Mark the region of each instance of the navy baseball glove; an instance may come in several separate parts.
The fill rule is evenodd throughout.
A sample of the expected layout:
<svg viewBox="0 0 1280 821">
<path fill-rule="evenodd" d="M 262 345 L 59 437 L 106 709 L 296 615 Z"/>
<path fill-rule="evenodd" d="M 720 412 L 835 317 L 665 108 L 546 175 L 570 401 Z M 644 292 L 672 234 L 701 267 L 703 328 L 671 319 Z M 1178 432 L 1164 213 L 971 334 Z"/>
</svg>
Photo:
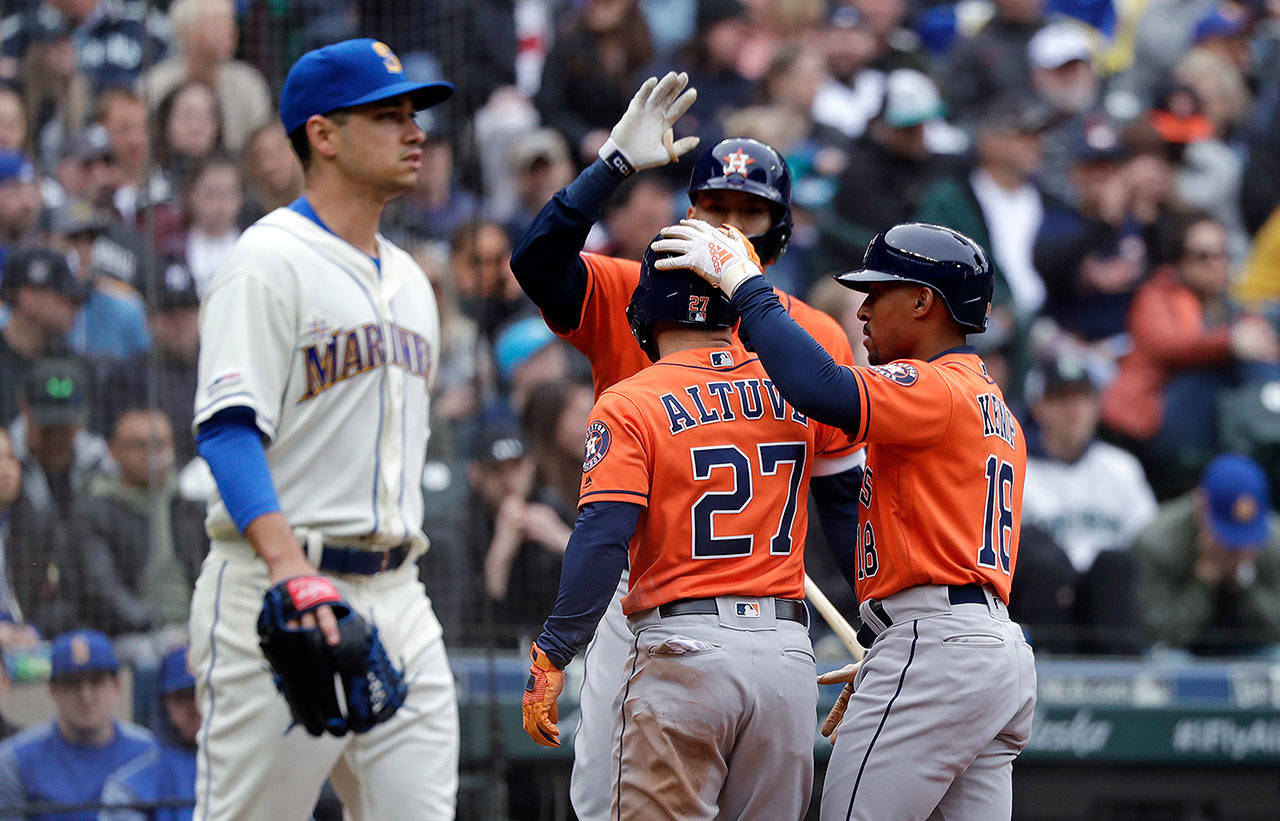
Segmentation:
<svg viewBox="0 0 1280 821">
<path fill-rule="evenodd" d="M 258 623 L 260 645 L 275 674 L 275 684 L 288 703 L 294 722 L 303 726 L 311 735 L 319 736 L 326 732 L 340 737 L 348 731 L 361 733 L 390 718 L 404 701 L 408 690 L 402 673 L 390 660 L 374 626 L 369 624 L 345 602 L 329 579 L 320 575 L 292 577 L 268 589 Z M 299 617 L 327 604 L 336 616 L 341 638 L 337 646 L 328 645 L 318 627 L 303 627 L 297 624 Z M 345 704 L 339 702 L 335 677 L 339 681 Z"/>
</svg>

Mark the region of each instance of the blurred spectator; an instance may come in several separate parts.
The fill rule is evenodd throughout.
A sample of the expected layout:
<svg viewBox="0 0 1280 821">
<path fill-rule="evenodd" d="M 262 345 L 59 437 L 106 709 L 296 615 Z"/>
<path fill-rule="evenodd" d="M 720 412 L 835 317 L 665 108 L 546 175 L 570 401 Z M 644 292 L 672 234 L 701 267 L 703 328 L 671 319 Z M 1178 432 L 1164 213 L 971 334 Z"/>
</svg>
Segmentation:
<svg viewBox="0 0 1280 821">
<path fill-rule="evenodd" d="M 8 311 L 8 317 L 0 331 L 0 425 L 7 425 L 18 416 L 22 388 L 30 371 L 39 360 L 48 355 L 66 352 L 66 335 L 75 323 L 80 308 L 89 296 L 89 287 L 74 277 L 64 255 L 43 249 L 34 249 L 11 254 L 6 258 L 0 280 L 0 297 Z"/>
<path fill-rule="evenodd" d="M 1150 259 L 1145 223 L 1135 214 L 1139 182 L 1131 172 L 1127 150 L 1116 131 L 1104 121 L 1085 126 L 1073 150 L 1074 162 L 1068 177 L 1072 189 L 1070 201 L 1049 200 L 1035 244 L 1034 261 L 1043 278 L 1049 296 L 1044 311 L 1063 331 L 1089 342 L 1112 339 L 1125 332 L 1131 298 L 1147 272 Z M 1153 221 L 1164 216 L 1157 205 L 1150 217 Z"/>
<path fill-rule="evenodd" d="M 599 148 L 603 145 L 613 124 L 621 117 L 634 93 L 635 76 L 654 56 L 647 26 L 635 0 L 587 0 L 570 12 L 566 24 L 558 33 L 544 64 L 542 79 L 535 101 L 543 121 L 562 132 L 583 166 L 593 161 Z"/>
<path fill-rule="evenodd" d="M 515 210 L 506 222 L 510 236 L 518 236 L 524 232 L 542 207 L 559 190 L 569 184 L 575 176 L 575 168 L 567 145 L 559 132 L 550 128 L 542 128 L 518 141 L 512 149 L 511 165 L 516 177 L 516 195 Z"/>
<path fill-rule="evenodd" d="M 1069 654 L 1076 652 L 1078 645 L 1078 632 L 1076 628 L 1076 589 L 1080 576 L 1063 549 L 1048 531 L 1036 524 L 1024 521 L 1021 525 L 1017 566 L 1011 588 L 1009 609 L 1011 617 L 1017 620 L 1039 657 L 1044 652 Z"/>
<path fill-rule="evenodd" d="M 1165 262 L 1136 293 L 1129 317 L 1132 350 L 1120 359 L 1117 375 L 1103 396 L 1103 421 L 1139 455 L 1159 499 L 1188 489 L 1216 449 L 1216 399 L 1221 390 L 1242 381 L 1273 376 L 1280 359 L 1280 344 L 1275 331 L 1264 318 L 1242 312 L 1230 301 L 1226 231 L 1219 221 L 1203 213 L 1189 213 L 1167 221 Z"/>
<path fill-rule="evenodd" d="M 829 73 L 814 99 L 813 117 L 819 123 L 838 130 L 848 137 L 856 139 L 862 135 L 871 119 L 880 111 L 885 91 L 885 73 L 870 66 L 877 53 L 877 39 L 869 24 L 857 10 L 850 6 L 836 5 L 821 36 Z"/>
<path fill-rule="evenodd" d="M 1137 565 L 1137 604 L 1150 638 L 1165 645 L 1201 654 L 1230 654 L 1271 648 L 1280 638 L 1280 521 L 1270 508 L 1270 488 L 1262 468 L 1251 459 L 1233 453 L 1216 457 L 1206 468 L 1197 489 L 1162 506 L 1155 520 L 1137 536 L 1132 549 Z"/>
<path fill-rule="evenodd" d="M 494 356 L 503 393 L 499 406 L 490 410 L 486 415 L 513 420 L 523 414 L 535 386 L 547 381 L 566 378 L 570 373 L 569 348 L 553 334 L 540 317 L 531 316 L 513 322 L 500 331 L 494 343 Z"/>
<path fill-rule="evenodd" d="M 1037 32 L 1028 43 L 1028 57 L 1032 70 L 1032 84 L 1035 94 L 1052 110 L 1052 120 L 1042 139 L 1044 151 L 1044 164 L 1038 179 L 1045 192 L 1061 200 L 1071 201 L 1072 197 L 1069 175 L 1076 156 L 1075 151 L 1088 127 L 1105 116 L 1098 110 L 1100 81 L 1092 66 L 1093 44 L 1081 26 L 1072 22 L 1061 21 L 1049 24 Z"/>
<path fill-rule="evenodd" d="M 120 181 L 118 168 L 105 129 L 99 124 L 93 124 L 77 131 L 64 140 L 51 176 L 42 187 L 44 203 L 56 213 L 72 201 L 84 201 L 103 214 L 114 213 L 113 206 L 114 192 Z"/>
<path fill-rule="evenodd" d="M 946 68 L 944 93 L 951 110 L 958 113 L 976 111 L 1005 92 L 1031 94 L 1031 72 L 1028 57 L 1028 43 L 1044 23 L 1042 13 L 1043 0 L 995 0 L 995 14 L 978 32 L 955 43 Z"/>
<path fill-rule="evenodd" d="M 926 123 L 942 114 L 943 106 L 937 88 L 925 74 L 911 69 L 902 69 L 888 74 L 882 107 L 862 138 L 852 147 L 846 167 L 839 179 L 832 206 L 831 221 L 822 232 L 829 259 L 843 261 L 859 259 L 876 233 L 911 218 L 931 184 L 947 171 L 948 159 L 930 151 L 925 138 Z"/>
<path fill-rule="evenodd" d="M 196 165 L 185 182 L 182 200 L 187 230 L 182 254 L 188 265 L 199 296 L 203 296 L 226 255 L 240 234 L 241 228 L 239 221 L 244 205 L 244 198 L 241 174 L 238 164 L 227 155 L 216 153 L 207 157 Z"/>
<path fill-rule="evenodd" d="M 745 106 L 751 102 L 756 92 L 755 83 L 742 75 L 737 68 L 741 45 L 750 28 L 747 10 L 739 0 L 703 0 L 696 3 L 694 34 L 674 59 L 664 59 L 648 67 L 644 74 L 660 77 L 673 66 L 688 72 L 691 85 L 698 90 L 698 97 L 688 112 L 675 123 L 676 138 L 692 134 L 700 137 L 700 145 L 705 147 L 714 145 L 725 136 L 722 119 L 726 113 Z"/>
<path fill-rule="evenodd" d="M 522 424 L 535 464 L 535 485 L 531 497 L 553 508 L 569 528 L 576 516 L 582 475 L 581 464 L 588 419 L 594 400 L 590 385 L 563 379 L 553 379 L 534 384 L 522 416 Z"/>
<path fill-rule="evenodd" d="M 112 774 L 103 787 L 102 801 L 107 807 L 98 817 L 98 821 L 191 821 L 195 799 L 197 735 L 202 722 L 195 696 L 195 680 L 187 665 L 187 647 L 183 645 L 168 652 L 161 661 L 158 691 L 161 703 L 160 728 L 157 732 L 159 745 L 148 754 L 141 756 Z M 159 805 L 153 810 L 146 809 L 146 805 Z"/>
<path fill-rule="evenodd" d="M 26 113 L 22 97 L 19 91 L 10 85 L 0 85 L 0 150 L 9 150 L 25 152 L 29 150 L 29 132 Z"/>
<path fill-rule="evenodd" d="M 116 211 L 127 223 L 137 225 L 141 211 L 148 205 L 166 200 L 170 193 L 163 174 L 148 162 L 148 120 L 145 105 L 137 93 L 121 88 L 114 88 L 101 93 L 95 102 L 95 120 L 105 128 L 119 174 L 119 183 L 113 196 L 113 205 Z"/>
<path fill-rule="evenodd" d="M 1178 200 L 1188 207 L 1206 211 L 1218 219 L 1228 231 L 1228 251 L 1231 259 L 1238 262 L 1243 259 L 1247 246 L 1239 204 L 1243 164 L 1239 156 L 1223 140 L 1217 132 L 1217 124 L 1206 114 L 1200 93 L 1189 85 L 1176 83 L 1163 93 L 1147 117 L 1165 142 L 1175 166 L 1175 189 Z"/>
<path fill-rule="evenodd" d="M 34 243 L 42 207 L 42 200 L 37 183 L 34 165 L 24 153 L 11 150 L 0 150 L 0 261 L 13 249 Z"/>
<path fill-rule="evenodd" d="M 537 632 L 544 611 L 537 609 L 553 602 L 558 588 L 560 563 L 571 529 L 550 506 L 529 500 L 533 487 L 535 466 L 518 431 L 512 426 L 492 425 L 482 435 L 469 470 L 476 521 L 480 524 L 474 535 L 475 555 L 483 558 L 482 573 L 486 595 L 494 611 L 495 639 L 500 647 L 517 647 Z"/>
<path fill-rule="evenodd" d="M 914 216 L 923 221 L 943 225 L 964 233 L 986 249 L 995 274 L 995 291 L 991 321 L 995 330 L 1004 334 L 1021 333 L 1044 304 L 1046 288 L 1033 260 L 1033 247 L 1044 213 L 1044 197 L 1034 181 L 1042 163 L 1041 136 L 1050 119 L 1048 110 L 1032 97 L 1010 93 L 998 98 L 985 108 L 975 124 L 976 163 L 967 173 L 938 180 L 923 196 Z"/>
<path fill-rule="evenodd" d="M 222 139 L 217 96 L 212 87 L 203 81 L 189 80 L 175 87 L 161 99 L 155 110 L 152 132 L 155 142 L 154 160 L 166 174 L 170 191 L 191 174 L 195 166 L 221 148 Z"/>
<path fill-rule="evenodd" d="M 38 510 L 53 512 L 65 521 L 83 499 L 90 483 L 96 476 L 112 473 L 114 469 L 105 440 L 84 429 L 88 416 L 88 373 L 82 364 L 75 359 L 51 358 L 42 360 L 31 369 L 23 384 L 21 408 L 23 413 L 9 428 L 15 454 L 22 463 L 24 491 Z"/>
<path fill-rule="evenodd" d="M 0 650 L 26 644 L 32 639 L 35 629 L 48 636 L 69 629 L 79 621 L 78 594 L 74 581 L 78 576 L 78 567 L 70 560 L 62 519 L 51 511 L 38 509 L 24 491 L 21 465 L 15 454 L 9 432 L 0 426 L 0 548 L 3 558 L 3 582 L 0 589 Z"/>
<path fill-rule="evenodd" d="M 78 67 L 74 32 L 55 15 L 41 22 L 20 66 L 18 83 L 22 91 L 29 140 L 43 167 L 50 167 L 70 137 L 88 124 L 92 115 L 93 91 L 90 80 Z"/>
<path fill-rule="evenodd" d="M 626 259 L 642 258 L 650 243 L 662 228 L 677 220 L 674 192 L 660 175 L 636 175 L 621 184 L 614 195 L 607 201 L 602 212 L 602 224 L 605 236 L 605 242 L 591 247 L 591 251 Z"/>
<path fill-rule="evenodd" d="M 52 236 L 56 250 L 66 253 L 73 276 L 88 288 L 88 297 L 68 335 L 68 343 L 71 349 L 97 362 L 117 361 L 145 351 L 150 347 L 142 300 L 134 284 L 141 285 L 141 238 L 126 226 L 120 225 L 114 229 L 105 222 L 104 217 L 86 202 L 70 202 L 55 215 Z"/>
<path fill-rule="evenodd" d="M 0 746 L 0 808 L 18 808 L 28 805 L 79 807 L 72 813 L 44 812 L 34 817 L 50 819 L 96 819 L 96 805 L 101 800 L 104 783 L 118 768 L 156 749 L 155 736 L 140 726 L 112 718 L 122 694 L 119 664 L 109 639 L 98 631 L 82 630 L 60 635 L 53 641 L 51 677 L 48 685 L 55 709 L 55 717 L 7 739 Z"/>
<path fill-rule="evenodd" d="M 149 3 L 136 0 L 44 0 L 39 5 L 6 18 L 0 28 L 4 35 L 0 40 L 0 75 L 13 78 L 18 63 L 27 57 L 29 50 L 52 32 L 74 33 L 76 52 L 75 64 L 97 89 L 133 86 L 145 66 L 164 57 L 168 47 L 168 26 L 162 15 Z"/>
<path fill-rule="evenodd" d="M 845 4 L 856 10 L 862 17 L 875 42 L 872 66 L 880 71 L 887 73 L 900 68 L 912 68 L 922 71 L 929 71 L 929 62 L 921 51 L 922 44 L 919 36 L 909 28 L 909 18 L 913 9 L 906 0 L 845 0 Z"/>
<path fill-rule="evenodd" d="M 246 222 L 251 222 L 274 209 L 287 205 L 301 195 L 303 186 L 303 174 L 301 165 L 290 144 L 282 124 L 273 119 L 252 132 L 246 140 L 241 158 L 241 162 L 246 190 Z"/>
<path fill-rule="evenodd" d="M 465 222 L 455 230 L 450 240 L 451 254 L 449 267 L 456 282 L 460 303 L 465 314 L 477 322 L 483 337 L 492 338 L 496 329 L 521 312 L 532 312 L 532 305 L 524 295 L 510 268 L 511 240 L 505 229 L 496 223 L 482 219 Z"/>
<path fill-rule="evenodd" d="M 1028 457 L 1023 495 L 1023 523 L 1041 526 L 1063 548 L 1077 572 L 1085 573 L 1104 550 L 1127 549 L 1135 533 L 1149 522 L 1155 513 L 1156 501 L 1135 456 L 1096 438 L 1101 405 L 1098 388 L 1082 356 L 1065 353 L 1047 358 L 1028 373 L 1026 396 L 1034 424 L 1027 426 Z"/>
<path fill-rule="evenodd" d="M 110 434 L 122 412 L 146 400 L 153 402 L 155 407 L 163 411 L 170 421 L 178 466 L 182 467 L 196 457 L 195 446 L 191 431 L 197 379 L 199 294 L 192 275 L 179 258 L 172 258 L 160 262 L 147 318 L 148 326 L 154 342 L 154 349 L 110 365 L 103 380 L 95 413 L 94 428 L 104 434 Z"/>
<path fill-rule="evenodd" d="M 1155 100 L 1160 88 L 1167 80 L 1174 66 L 1191 45 L 1193 32 L 1199 20 L 1217 4 L 1217 0 L 1150 0 L 1142 9 L 1133 33 L 1133 60 L 1127 71 L 1113 82 L 1113 92 L 1132 99 L 1132 104 L 1142 108 L 1151 105 Z"/>
<path fill-rule="evenodd" d="M 239 35 L 233 0 L 176 0 L 168 8 L 168 18 L 172 28 L 177 53 L 155 65 L 144 76 L 140 85 L 141 94 L 153 105 L 182 84 L 192 81 L 202 82 L 215 89 L 223 143 L 228 150 L 239 151 L 251 132 L 270 119 L 272 114 L 272 98 L 265 79 L 254 65 L 234 59 Z"/>
<path fill-rule="evenodd" d="M 422 157 L 415 190 L 389 203 L 382 220 L 382 230 L 394 243 L 409 245 L 425 240 L 447 242 L 459 225 L 478 216 L 480 207 L 476 196 L 460 184 L 455 176 L 454 155 L 452 144 L 439 134 L 428 136 L 421 145 Z"/>
<path fill-rule="evenodd" d="M 204 530 L 204 504 L 179 497 L 174 472 L 173 434 L 167 417 L 160 409 L 134 408 L 124 412 L 116 419 L 108 446 L 119 472 L 93 477 L 70 525 L 72 546 L 92 583 L 84 591 L 83 611 L 93 616 L 94 624 L 113 636 L 174 628 L 185 629 L 193 585 L 208 545 Z M 157 662 L 152 636 L 139 636 L 129 644 L 149 667 Z"/>
</svg>

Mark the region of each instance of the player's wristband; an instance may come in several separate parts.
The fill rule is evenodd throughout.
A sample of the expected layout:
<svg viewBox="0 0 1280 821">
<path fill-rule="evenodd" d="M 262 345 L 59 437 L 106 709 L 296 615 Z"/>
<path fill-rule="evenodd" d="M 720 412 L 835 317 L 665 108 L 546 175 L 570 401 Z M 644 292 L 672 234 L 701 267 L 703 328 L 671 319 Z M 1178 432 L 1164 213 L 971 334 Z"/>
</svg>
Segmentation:
<svg viewBox="0 0 1280 821">
<path fill-rule="evenodd" d="M 609 138 L 599 151 L 599 156 L 608 168 L 621 178 L 624 179 L 635 173 L 636 169 L 617 146 L 613 139 Z"/>
</svg>

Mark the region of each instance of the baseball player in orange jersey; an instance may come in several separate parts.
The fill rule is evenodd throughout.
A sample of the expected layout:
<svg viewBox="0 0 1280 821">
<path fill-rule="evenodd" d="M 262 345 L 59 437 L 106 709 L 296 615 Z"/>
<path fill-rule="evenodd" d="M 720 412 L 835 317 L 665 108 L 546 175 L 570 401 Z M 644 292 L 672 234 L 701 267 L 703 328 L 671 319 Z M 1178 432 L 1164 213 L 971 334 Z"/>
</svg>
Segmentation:
<svg viewBox="0 0 1280 821">
<path fill-rule="evenodd" d="M 556 703 L 567 663 L 590 639 L 624 567 L 630 562 L 629 590 L 621 602 L 631 637 L 619 713 L 614 724 L 611 818 L 799 818 L 805 813 L 812 789 L 812 742 L 817 693 L 803 597 L 803 553 L 810 472 L 843 472 L 856 450 L 846 433 L 807 420 L 781 399 L 756 359 L 732 338 L 733 312 L 724 296 L 688 272 L 655 272 L 650 251 L 627 313 L 637 340 L 657 363 L 605 390 L 593 410 L 587 434 L 578 520 L 566 551 L 558 601 L 531 652 L 533 662 L 524 702 L 524 727 L 534 741 L 550 747 L 559 744 Z"/>
<path fill-rule="evenodd" d="M 625 177 L 638 170 L 666 165 L 696 146 L 696 137 L 671 141 L 671 125 L 694 100 L 685 75 L 670 74 L 643 84 L 595 162 L 545 206 L 516 245 L 511 258 L 512 270 L 551 328 L 590 359 L 597 398 L 610 386 L 648 366 L 650 361 L 631 334 L 623 313 L 639 280 L 640 262 L 582 252 L 587 234 L 599 216 L 605 202 Z M 700 157 L 690 177 L 688 214 L 715 224 L 733 223 L 746 233 L 766 265 L 784 252 L 791 229 L 790 201 L 791 179 L 785 160 L 771 147 L 751 139 L 726 139 Z M 584 658 L 585 676 L 579 699 L 580 719 L 575 737 L 571 797 L 574 809 L 581 821 L 603 821 L 609 817 L 609 781 L 612 724 L 620 706 L 615 702 L 624 680 L 625 662 L 632 638 L 619 603 L 628 583 L 625 574 Z M 837 321 L 787 294 L 778 293 L 786 309 L 839 363 L 854 361 L 848 339 Z"/>
<path fill-rule="evenodd" d="M 860 495 L 855 575 L 866 658 L 828 681 L 848 680 L 853 689 L 842 717 L 840 701 L 829 720 L 838 730 L 822 796 L 822 819 L 991 819 L 1010 818 L 1012 762 L 1029 738 L 1035 701 L 1035 671 L 1031 650 L 1005 608 L 1016 563 L 1026 449 L 1022 431 L 973 348 L 965 345 L 965 333 L 985 331 L 992 292 L 992 273 L 984 253 L 972 240 L 947 228 L 915 223 L 895 226 L 872 240 L 860 269 L 837 277 L 842 284 L 868 294 L 860 309 L 870 367 L 840 367 L 782 310 L 740 233 L 689 220 L 665 230 L 653 249 L 678 254 L 658 261 L 657 266 L 691 268 L 730 295 L 765 368 L 783 394 L 801 412 L 847 431 L 868 448 Z"/>
</svg>

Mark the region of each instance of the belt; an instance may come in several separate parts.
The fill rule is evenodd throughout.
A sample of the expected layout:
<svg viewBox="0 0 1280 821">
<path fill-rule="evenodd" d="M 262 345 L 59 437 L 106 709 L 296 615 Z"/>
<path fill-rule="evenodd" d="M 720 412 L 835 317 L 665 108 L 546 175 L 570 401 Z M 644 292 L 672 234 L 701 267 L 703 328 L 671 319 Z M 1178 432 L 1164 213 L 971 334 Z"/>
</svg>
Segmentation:
<svg viewBox="0 0 1280 821">
<path fill-rule="evenodd" d="M 665 603 L 658 607 L 659 615 L 664 618 L 681 615 L 709 615 L 718 613 L 716 598 L 702 598 L 700 599 L 686 599 Z M 780 598 L 774 598 L 776 618 L 799 623 L 807 628 L 809 623 L 807 607 L 803 601 Z"/>
<path fill-rule="evenodd" d="M 966 604 L 985 604 L 987 600 L 982 586 L 974 583 L 960 586 L 954 585 L 948 586 L 948 600 L 951 605 Z M 880 600 L 873 600 L 868 607 L 886 629 L 894 623 L 885 610 Z M 870 625 L 865 624 L 858 630 L 857 639 L 862 646 L 869 648 L 879 634 Z"/>
<path fill-rule="evenodd" d="M 322 550 L 319 567 L 321 571 L 337 574 L 373 575 L 400 567 L 408 556 L 411 546 L 406 543 L 386 550 L 370 550 L 325 544 Z"/>
</svg>

